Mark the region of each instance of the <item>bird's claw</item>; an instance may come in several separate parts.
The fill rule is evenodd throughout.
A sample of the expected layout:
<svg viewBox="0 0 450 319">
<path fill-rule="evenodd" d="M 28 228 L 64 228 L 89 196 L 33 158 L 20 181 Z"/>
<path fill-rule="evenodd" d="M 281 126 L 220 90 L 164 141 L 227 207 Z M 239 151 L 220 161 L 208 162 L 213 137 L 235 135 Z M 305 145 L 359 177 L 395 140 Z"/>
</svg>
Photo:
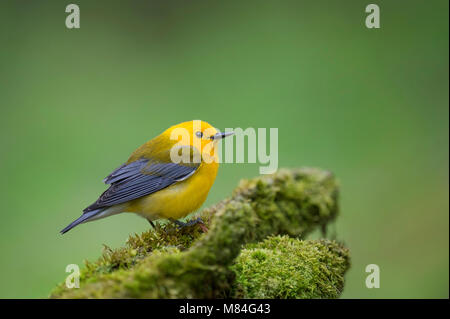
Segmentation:
<svg viewBox="0 0 450 319">
<path fill-rule="evenodd" d="M 172 219 L 170 220 L 175 224 L 176 224 L 178 229 L 180 229 L 191 226 L 198 224 L 200 224 L 204 225 L 204 224 L 203 220 L 199 217 L 199 218 L 194 219 L 187 222 L 186 223 L 178 220 Z"/>
</svg>

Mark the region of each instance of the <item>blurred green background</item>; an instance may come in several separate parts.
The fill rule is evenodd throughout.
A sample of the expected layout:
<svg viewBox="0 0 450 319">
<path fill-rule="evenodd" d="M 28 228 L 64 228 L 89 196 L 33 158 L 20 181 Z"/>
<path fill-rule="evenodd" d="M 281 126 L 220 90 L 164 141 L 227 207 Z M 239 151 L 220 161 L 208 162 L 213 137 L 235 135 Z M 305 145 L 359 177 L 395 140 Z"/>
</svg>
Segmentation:
<svg viewBox="0 0 450 319">
<path fill-rule="evenodd" d="M 45 298 L 56 284 L 65 280 L 65 265 L 99 257 L 103 244 L 113 247 L 121 246 L 129 234 L 149 229 L 148 222 L 132 214 L 124 214 L 81 226 L 62 237 L 58 231 L 81 214 L 81 210 L 94 201 L 105 188 L 101 180 L 125 160 L 133 150 L 171 125 L 187 120 L 203 119 L 220 128 L 279 127 L 279 167 L 316 166 L 334 171 L 342 184 L 341 214 L 335 227 L 339 239 L 345 240 L 352 253 L 352 267 L 348 274 L 343 298 L 449 298 L 449 126 L 448 1 L 376 1 L 381 10 L 381 29 L 367 29 L 364 24 L 367 1 L 92 1 L 76 0 L 81 10 L 81 30 L 70 30 L 65 27 L 67 1 L 2 1 L 0 5 L 0 198 L 2 204 L 0 230 L 0 298 Z M 227 197 L 241 178 L 258 176 L 258 164 L 223 164 L 205 206 Z M 381 270 L 381 288 L 372 290 L 365 287 L 365 265 L 377 263 Z"/>
</svg>

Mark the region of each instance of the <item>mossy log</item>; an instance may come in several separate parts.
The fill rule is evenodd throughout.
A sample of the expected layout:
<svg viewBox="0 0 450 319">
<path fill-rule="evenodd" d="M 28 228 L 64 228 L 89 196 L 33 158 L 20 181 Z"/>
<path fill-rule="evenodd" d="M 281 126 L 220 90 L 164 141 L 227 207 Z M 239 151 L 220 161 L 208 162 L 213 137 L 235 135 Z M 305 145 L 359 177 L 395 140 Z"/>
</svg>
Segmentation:
<svg viewBox="0 0 450 319">
<path fill-rule="evenodd" d="M 336 180 L 330 172 L 312 168 L 282 169 L 275 174 L 242 181 L 230 197 L 199 213 L 205 223 L 179 229 L 169 223 L 157 225 L 156 230 L 150 230 L 139 235 L 131 236 L 124 247 L 113 250 L 107 247 L 99 260 L 93 263 L 87 262 L 81 273 L 80 288 L 67 289 L 62 282 L 51 294 L 52 298 L 284 298 L 337 298 L 343 289 L 343 277 L 349 266 L 349 251 L 339 243 L 327 240 L 305 241 L 299 239 L 319 227 L 324 228 L 326 224 L 336 218 L 338 211 L 338 188 Z"/>
</svg>

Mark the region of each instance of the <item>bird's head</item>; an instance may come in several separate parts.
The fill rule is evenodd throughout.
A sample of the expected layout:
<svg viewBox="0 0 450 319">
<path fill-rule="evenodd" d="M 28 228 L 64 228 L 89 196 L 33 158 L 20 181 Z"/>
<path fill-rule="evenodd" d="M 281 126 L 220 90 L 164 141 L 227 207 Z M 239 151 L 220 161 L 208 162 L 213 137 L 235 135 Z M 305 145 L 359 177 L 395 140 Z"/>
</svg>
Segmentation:
<svg viewBox="0 0 450 319">
<path fill-rule="evenodd" d="M 217 157 L 217 151 L 216 147 L 218 141 L 226 137 L 235 134 L 232 132 L 221 132 L 207 122 L 199 120 L 194 120 L 181 123 L 173 126 L 166 130 L 163 134 L 171 139 L 175 143 L 178 145 L 189 146 L 187 147 L 193 146 L 195 149 L 200 150 L 202 155 L 207 155 Z"/>
</svg>

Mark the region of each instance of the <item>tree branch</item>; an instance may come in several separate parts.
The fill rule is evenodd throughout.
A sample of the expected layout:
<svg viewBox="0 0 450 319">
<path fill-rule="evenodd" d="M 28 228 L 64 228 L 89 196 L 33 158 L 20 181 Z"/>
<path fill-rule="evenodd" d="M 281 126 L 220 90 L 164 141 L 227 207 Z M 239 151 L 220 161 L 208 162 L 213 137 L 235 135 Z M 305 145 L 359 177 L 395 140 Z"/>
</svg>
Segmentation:
<svg viewBox="0 0 450 319">
<path fill-rule="evenodd" d="M 349 251 L 334 241 L 301 241 L 287 236 L 301 238 L 318 227 L 323 227 L 338 215 L 338 187 L 335 179 L 331 173 L 319 169 L 305 168 L 291 170 L 283 169 L 274 174 L 242 181 L 230 197 L 211 207 L 202 211 L 200 215 L 209 229 L 205 234 L 198 225 L 179 230 L 170 224 L 159 225 L 155 231 L 149 231 L 130 237 L 125 247 L 113 250 L 106 247 L 102 257 L 95 263 L 86 262 L 86 267 L 82 272 L 79 289 L 68 289 L 61 283 L 52 293 L 52 298 L 215 298 L 226 297 L 325 298 L 338 297 L 343 288 L 343 276 L 349 265 Z M 282 278 L 297 278 L 292 289 L 287 292 Z M 265 259 L 266 265 L 263 272 L 259 266 L 260 262 L 250 262 L 255 255 Z M 263 283 L 269 278 L 278 283 L 269 287 Z M 299 280 L 307 272 L 313 280 Z M 281 257 L 288 262 L 280 263 L 274 262 Z M 272 237 L 285 234 L 285 237 Z"/>
</svg>

